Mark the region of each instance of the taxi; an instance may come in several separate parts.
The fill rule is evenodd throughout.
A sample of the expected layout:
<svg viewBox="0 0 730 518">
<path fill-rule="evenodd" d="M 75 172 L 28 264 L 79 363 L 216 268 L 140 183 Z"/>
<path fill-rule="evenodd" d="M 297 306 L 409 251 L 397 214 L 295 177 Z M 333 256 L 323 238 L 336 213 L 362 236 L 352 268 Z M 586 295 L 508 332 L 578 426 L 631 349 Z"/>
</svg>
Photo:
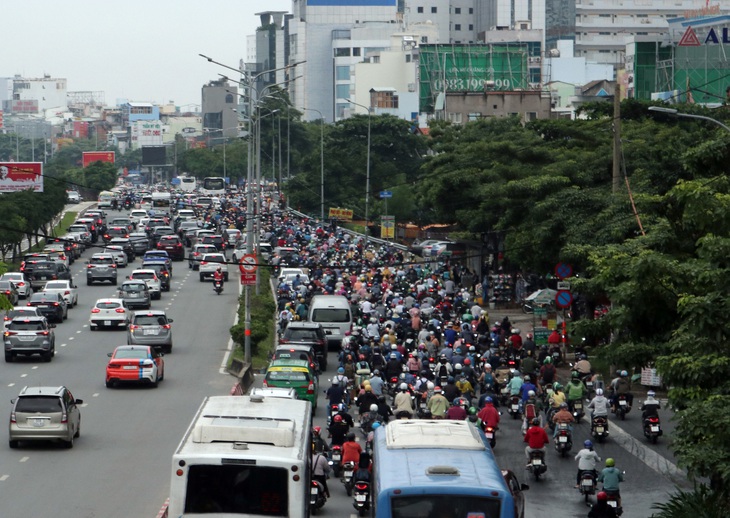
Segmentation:
<svg viewBox="0 0 730 518">
<path fill-rule="evenodd" d="M 314 410 L 317 405 L 318 383 L 317 375 L 307 360 L 291 359 L 280 359 L 272 361 L 267 370 L 263 383 L 263 387 L 268 388 L 272 387 L 289 388 L 294 389 L 299 399 L 310 401 Z"/>
</svg>

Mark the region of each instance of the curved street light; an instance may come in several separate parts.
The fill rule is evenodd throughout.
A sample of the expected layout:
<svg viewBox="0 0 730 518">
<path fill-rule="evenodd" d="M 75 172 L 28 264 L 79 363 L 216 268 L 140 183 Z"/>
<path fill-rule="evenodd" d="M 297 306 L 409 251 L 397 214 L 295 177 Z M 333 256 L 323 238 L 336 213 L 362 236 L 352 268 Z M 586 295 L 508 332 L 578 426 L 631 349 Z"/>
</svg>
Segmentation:
<svg viewBox="0 0 730 518">
<path fill-rule="evenodd" d="M 713 118 L 705 116 L 693 114 L 683 113 L 675 109 L 658 106 L 650 106 L 647 110 L 672 115 L 683 118 L 688 118 L 708 121 L 714 123 L 719 126 L 730 132 L 730 127 L 719 121 Z"/>
</svg>

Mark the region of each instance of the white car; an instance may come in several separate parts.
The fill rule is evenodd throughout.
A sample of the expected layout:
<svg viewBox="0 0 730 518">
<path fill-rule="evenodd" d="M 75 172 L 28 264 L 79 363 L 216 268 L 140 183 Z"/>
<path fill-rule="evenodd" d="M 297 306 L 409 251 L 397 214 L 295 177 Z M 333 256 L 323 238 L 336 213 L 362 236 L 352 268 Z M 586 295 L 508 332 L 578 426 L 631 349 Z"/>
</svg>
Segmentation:
<svg viewBox="0 0 730 518">
<path fill-rule="evenodd" d="M 115 245 L 113 246 L 108 246 L 104 249 L 102 253 L 109 254 L 113 256 L 116 264 L 119 267 L 126 267 L 128 264 L 128 259 L 125 251 L 122 246 Z"/>
<path fill-rule="evenodd" d="M 129 212 L 129 217 L 130 221 L 137 227 L 138 227 L 142 218 L 148 218 L 148 214 L 146 210 L 138 209 L 134 209 Z"/>
<path fill-rule="evenodd" d="M 89 322 L 89 328 L 93 331 L 99 328 L 118 327 L 127 328 L 131 314 L 123 300 L 119 298 L 103 298 L 96 301 L 91 311 Z"/>
<path fill-rule="evenodd" d="M 151 298 L 158 301 L 161 297 L 161 282 L 155 270 L 151 269 L 136 269 L 127 278 L 131 280 L 143 280 L 147 283 L 150 293 Z"/>
<path fill-rule="evenodd" d="M 203 282 L 208 278 L 212 279 L 214 274 L 218 267 L 221 267 L 224 276 L 224 280 L 228 281 L 229 276 L 228 267 L 225 255 L 221 253 L 207 253 L 209 254 L 204 254 L 200 262 L 199 271 L 200 281 Z"/>
<path fill-rule="evenodd" d="M 76 204 L 81 203 L 82 200 L 80 194 L 76 191 L 67 191 L 66 194 L 67 198 L 67 202 L 70 203 Z"/>
<path fill-rule="evenodd" d="M 73 281 L 65 280 L 57 280 L 55 281 L 48 281 L 43 291 L 47 293 L 59 293 L 65 300 L 69 308 L 75 307 L 78 303 L 78 287 L 71 282 Z"/>
<path fill-rule="evenodd" d="M 32 295 L 33 291 L 30 282 L 26 280 L 25 275 L 21 272 L 8 272 L 0 276 L 0 281 L 9 281 L 13 283 L 18 291 L 20 298 L 28 298 Z"/>
<path fill-rule="evenodd" d="M 236 262 L 240 261 L 241 257 L 247 254 L 247 244 L 245 234 L 244 234 L 242 239 L 238 240 L 235 244 L 232 254 L 232 261 Z"/>
</svg>

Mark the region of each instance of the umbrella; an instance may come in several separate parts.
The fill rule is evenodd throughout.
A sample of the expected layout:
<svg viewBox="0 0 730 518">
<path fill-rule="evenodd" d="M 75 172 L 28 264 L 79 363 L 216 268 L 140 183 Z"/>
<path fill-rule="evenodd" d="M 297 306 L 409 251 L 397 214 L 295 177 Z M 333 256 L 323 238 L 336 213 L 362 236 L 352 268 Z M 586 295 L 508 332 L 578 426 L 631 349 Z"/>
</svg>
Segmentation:
<svg viewBox="0 0 730 518">
<path fill-rule="evenodd" d="M 542 289 L 534 292 L 528 296 L 525 300 L 527 301 L 531 301 L 535 304 L 549 304 L 554 301 L 558 291 L 551 289 Z"/>
</svg>

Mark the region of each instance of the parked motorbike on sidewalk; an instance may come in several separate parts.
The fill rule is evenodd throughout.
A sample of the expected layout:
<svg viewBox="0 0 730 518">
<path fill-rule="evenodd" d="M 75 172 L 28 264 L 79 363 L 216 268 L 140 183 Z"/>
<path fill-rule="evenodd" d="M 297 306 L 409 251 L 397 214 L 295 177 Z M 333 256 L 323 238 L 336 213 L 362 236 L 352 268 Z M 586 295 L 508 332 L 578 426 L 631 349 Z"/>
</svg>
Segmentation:
<svg viewBox="0 0 730 518">
<path fill-rule="evenodd" d="M 647 439 L 652 443 L 656 444 L 659 436 L 663 435 L 661 428 L 660 420 L 658 416 L 650 416 L 644 419 L 643 428 L 644 434 Z"/>
<path fill-rule="evenodd" d="M 310 509 L 312 514 L 316 514 L 325 504 L 327 499 L 324 487 L 322 483 L 316 480 L 312 480 L 310 488 Z"/>
<path fill-rule="evenodd" d="M 563 457 L 567 456 L 570 451 L 572 447 L 572 435 L 568 424 L 564 423 L 558 423 L 558 429 L 557 434 L 554 438 L 554 443 L 556 451 Z"/>
<path fill-rule="evenodd" d="M 359 481 L 354 484 L 353 495 L 354 500 L 353 505 L 357 511 L 359 516 L 366 516 L 366 514 L 370 508 L 370 484 L 365 481 Z"/>
</svg>

